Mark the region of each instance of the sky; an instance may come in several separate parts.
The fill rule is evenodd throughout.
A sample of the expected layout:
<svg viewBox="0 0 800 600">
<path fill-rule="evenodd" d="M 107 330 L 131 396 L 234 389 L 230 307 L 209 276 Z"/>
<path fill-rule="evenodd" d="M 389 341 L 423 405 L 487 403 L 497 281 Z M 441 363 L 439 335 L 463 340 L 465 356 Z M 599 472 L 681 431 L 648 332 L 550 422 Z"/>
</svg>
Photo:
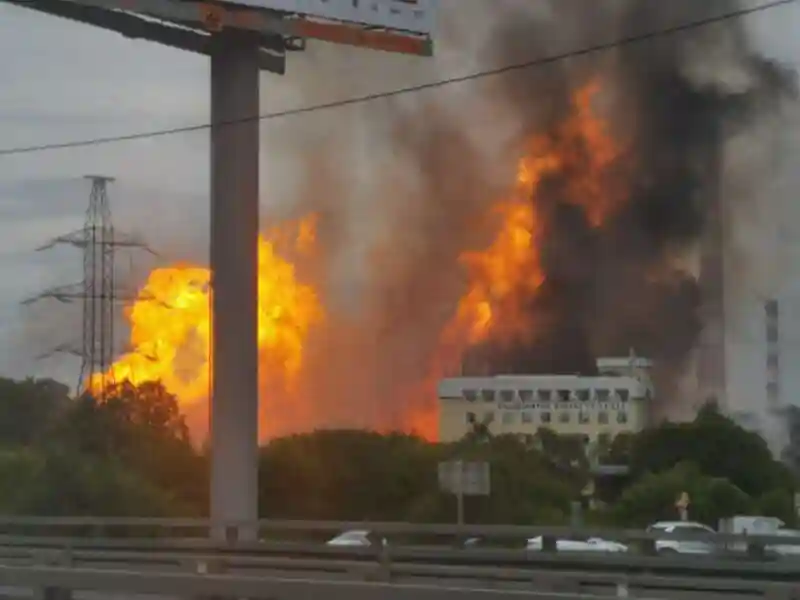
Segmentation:
<svg viewBox="0 0 800 600">
<path fill-rule="evenodd" d="M 34 250 L 50 238 L 80 228 L 90 189 L 81 176 L 99 173 L 117 178 L 110 190 L 117 228 L 145 238 L 168 258 L 204 261 L 208 226 L 208 133 L 201 132 L 101 146 L 0 157 L 0 374 L 19 377 L 29 374 L 51 374 L 70 382 L 76 378 L 75 363 L 34 362 L 32 358 L 50 346 L 79 340 L 78 314 L 65 323 L 65 313 L 39 309 L 22 309 L 19 303 L 49 287 L 79 280 L 81 265 L 78 250 L 64 248 L 45 255 Z M 0 148 L 6 148 L 151 130 L 199 123 L 208 120 L 208 63 L 204 58 L 7 5 L 0 2 Z M 308 52 L 290 56 L 287 76 L 262 75 L 262 106 L 265 111 L 301 106 L 472 72 L 476 67 L 474 56 L 442 47 L 438 57 L 422 67 L 419 59 L 383 55 L 368 68 L 352 69 L 354 56 L 363 50 L 341 50 L 313 42 Z M 285 174 L 293 153 L 310 150 L 326 129 L 293 120 L 263 126 L 262 177 L 262 206 L 268 211 L 287 197 L 298 176 Z M 749 18 L 768 54 L 800 67 L 800 3 Z M 145 270 L 150 266 L 144 257 L 124 261 L 120 269 Z M 313 118 L 316 126 L 339 117 L 329 112 Z M 443 11 L 453 14 L 453 0 L 443 0 Z"/>
</svg>

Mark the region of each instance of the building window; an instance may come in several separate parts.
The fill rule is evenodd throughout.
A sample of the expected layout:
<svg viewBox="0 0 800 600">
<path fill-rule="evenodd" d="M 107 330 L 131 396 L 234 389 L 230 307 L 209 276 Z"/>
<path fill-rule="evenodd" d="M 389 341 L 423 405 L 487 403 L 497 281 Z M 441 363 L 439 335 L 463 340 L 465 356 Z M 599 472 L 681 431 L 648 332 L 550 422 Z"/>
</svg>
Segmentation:
<svg viewBox="0 0 800 600">
<path fill-rule="evenodd" d="M 766 330 L 767 342 L 774 343 L 778 342 L 779 338 L 779 333 L 777 324 L 773 323 L 768 323 Z"/>
<path fill-rule="evenodd" d="M 621 402 L 627 402 L 629 399 L 630 395 L 629 390 L 625 389 L 619 389 L 618 391 L 617 389 L 617 394 Z"/>
<path fill-rule="evenodd" d="M 502 414 L 502 421 L 504 425 L 513 425 L 515 422 L 515 413 L 511 411 L 507 411 Z"/>
<path fill-rule="evenodd" d="M 608 402 L 610 394 L 608 389 L 598 389 L 595 391 L 595 395 L 598 402 Z"/>
<path fill-rule="evenodd" d="M 590 423 L 590 417 L 589 413 L 585 411 L 581 411 L 579 414 L 579 423 L 582 424 L 586 424 Z"/>
<path fill-rule="evenodd" d="M 469 401 L 470 402 L 475 402 L 477 399 L 478 393 L 474 390 L 469 389 L 471 390 L 462 390 L 462 394 L 465 400 Z"/>
<path fill-rule="evenodd" d="M 542 423 L 547 424 L 551 423 L 552 417 L 551 418 L 551 413 L 547 411 L 541 413 L 541 419 Z"/>
<path fill-rule="evenodd" d="M 767 354 L 767 367 L 771 369 L 775 369 L 779 368 L 779 356 L 773 353 Z"/>
<path fill-rule="evenodd" d="M 533 417 L 532 413 L 528 411 L 525 411 L 521 413 L 521 419 L 522 423 L 527 424 L 533 423 Z"/>
<path fill-rule="evenodd" d="M 559 422 L 563 424 L 566 424 L 570 422 L 570 413 L 566 411 L 561 411 L 559 414 Z"/>
<path fill-rule="evenodd" d="M 562 402 L 570 402 L 571 398 L 571 394 L 570 390 L 560 390 L 557 392 L 558 396 L 558 400 Z"/>
<path fill-rule="evenodd" d="M 495 394 L 494 390 L 483 389 L 482 391 L 481 389 L 481 396 L 485 403 L 486 402 L 494 402 L 495 398 Z"/>
<path fill-rule="evenodd" d="M 505 403 L 513 403 L 516 398 L 516 393 L 512 390 L 501 390 L 499 394 L 501 401 Z"/>
<path fill-rule="evenodd" d="M 549 402 L 551 399 L 551 391 L 549 390 L 538 390 L 537 392 L 537 396 L 540 402 Z"/>
<path fill-rule="evenodd" d="M 609 417 L 607 412 L 606 411 L 602 411 L 598 413 L 598 423 L 604 425 L 605 425 L 609 423 Z"/>
<path fill-rule="evenodd" d="M 778 319 L 779 309 L 778 301 L 773 299 L 766 302 L 765 305 L 766 316 L 772 319 Z"/>
<path fill-rule="evenodd" d="M 526 403 L 530 403 L 533 401 L 534 395 L 533 391 L 529 390 L 519 390 L 519 395 L 522 402 Z"/>
<path fill-rule="evenodd" d="M 617 420 L 618 424 L 627 424 L 628 422 L 628 416 L 626 412 L 622 411 L 619 411 L 617 415 Z"/>
<path fill-rule="evenodd" d="M 466 424 L 469 425 L 474 425 L 477 421 L 477 417 L 475 413 L 473 412 L 467 412 L 465 418 L 466 416 Z"/>
<path fill-rule="evenodd" d="M 577 397 L 580 402 L 588 402 L 590 398 L 590 391 L 588 390 L 579 390 L 575 393 Z"/>
</svg>

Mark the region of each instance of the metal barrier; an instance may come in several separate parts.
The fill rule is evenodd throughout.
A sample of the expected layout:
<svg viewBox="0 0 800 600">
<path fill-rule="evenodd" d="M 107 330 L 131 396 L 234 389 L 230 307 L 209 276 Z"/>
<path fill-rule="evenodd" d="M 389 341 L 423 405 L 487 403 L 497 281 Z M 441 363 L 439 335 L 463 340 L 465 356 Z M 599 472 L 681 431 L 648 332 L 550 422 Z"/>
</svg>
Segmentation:
<svg viewBox="0 0 800 600">
<path fill-rule="evenodd" d="M 49 531 L 82 529 L 85 537 L 97 536 L 112 530 L 158 530 L 151 538 L 168 533 L 173 537 L 176 531 L 187 530 L 194 532 L 193 537 L 207 537 L 212 530 L 225 529 L 229 543 L 235 543 L 239 538 L 238 531 L 257 529 L 262 535 L 275 534 L 317 534 L 334 535 L 345 530 L 368 530 L 379 536 L 448 536 L 456 538 L 483 537 L 499 539 L 523 539 L 540 536 L 551 539 L 575 536 L 596 537 L 623 542 L 652 542 L 657 540 L 708 541 L 723 544 L 767 545 L 771 544 L 800 545 L 800 538 L 796 541 L 783 536 L 692 533 L 684 531 L 671 533 L 597 528 L 542 527 L 507 525 L 479 525 L 423 524 L 396 522 L 350 522 L 283 520 L 235 521 L 213 521 L 208 519 L 190 518 L 167 519 L 159 518 L 38 517 L 19 516 L 0 516 L 0 531 L 19 530 Z"/>
<path fill-rule="evenodd" d="M 535 595 L 523 591 L 482 589 L 417 585 L 405 585 L 368 582 L 278 578 L 216 574 L 199 575 L 180 573 L 148 573 L 125 570 L 100 570 L 50 567 L 14 567 L 0 566 L 0 585 L 36 589 L 41 598 L 65 598 L 64 590 L 77 591 L 83 590 L 181 597 L 243 598 L 277 600 L 321 599 L 332 600 L 491 600 L 512 596 Z M 580 594 L 567 597 L 562 595 L 534 594 L 541 600 L 580 600 Z"/>
<path fill-rule="evenodd" d="M 198 519 L 0 518 L 0 562 L 7 573 L 42 573 L 60 577 L 79 572 L 92 577 L 119 575 L 114 581 L 129 581 L 119 574 L 154 576 L 176 576 L 185 581 L 221 576 L 249 582 L 253 579 L 275 581 L 277 576 L 314 580 L 316 587 L 327 576 L 364 584 L 427 585 L 440 590 L 449 586 L 460 590 L 496 586 L 518 586 L 514 593 L 531 593 L 531 589 L 565 593 L 596 593 L 618 595 L 655 592 L 701 600 L 715 594 L 788 600 L 795 598 L 795 582 L 800 581 L 800 560 L 766 560 L 752 549 L 774 544 L 789 545 L 786 537 L 670 534 L 627 531 L 501 526 L 474 526 L 288 521 L 261 521 L 254 523 L 219 523 Z M 579 553 L 554 551 L 554 544 L 543 544 L 545 551 L 504 548 L 502 542 L 540 536 L 550 540 L 578 535 L 600 537 L 632 544 L 636 551 L 625 553 Z M 750 547 L 751 552 L 710 557 L 678 555 L 657 557 L 653 551 L 655 541 L 668 539 L 712 542 L 723 546 L 734 543 Z M 389 545 L 376 544 L 371 547 L 336 547 L 320 543 L 331 536 L 347 529 L 367 530 L 390 539 Z M 464 548 L 457 543 L 473 536 L 499 540 L 502 547 Z M 240 527 L 256 528 L 268 538 L 260 542 L 238 541 L 235 533 Z M 47 600 L 64 598 L 58 579 L 51 586 L 48 580 L 38 586 L 47 590 Z M 223 526 L 233 532 L 224 542 L 208 537 L 210 529 Z M 185 596 L 193 594 L 193 584 L 187 584 Z M 183 537 L 164 537 L 183 530 Z M 26 535 L 8 534 L 21 528 Z M 280 597 L 270 592 L 265 595 L 273 599 Z M 237 597 L 260 597 L 246 594 Z"/>
<path fill-rule="evenodd" d="M 410 572 L 405 574 L 407 580 L 375 581 L 353 579 L 345 580 L 319 576 L 288 577 L 222 573 L 152 572 L 129 569 L 96 569 L 80 567 L 27 566 L 1 565 L 0 570 L 0 586 L 35 590 L 35 598 L 46 600 L 68 600 L 74 592 L 85 591 L 156 595 L 162 597 L 242 598 L 278 600 L 316 599 L 337 600 L 455 600 L 473 599 L 488 600 L 522 596 L 544 600 L 574 600 L 604 597 L 689 598 L 695 600 L 733 597 L 772 600 L 796 600 L 800 590 L 797 585 L 704 579 L 691 580 L 649 576 L 618 577 L 596 574 L 525 571 L 485 573 L 445 572 L 440 569 L 435 573 L 436 581 L 412 582 Z"/>
<path fill-rule="evenodd" d="M 460 548 L 392 545 L 385 547 L 346 547 L 294 542 L 220 543 L 205 539 L 69 538 L 8 536 L 0 538 L 0 559 L 34 559 L 38 557 L 69 557 L 73 560 L 105 557 L 112 563 L 118 556 L 123 560 L 156 560 L 160 557 L 180 557 L 188 561 L 201 556 L 213 556 L 231 562 L 263 558 L 283 558 L 328 561 L 346 560 L 363 563 L 415 563 L 476 566 L 529 567 L 600 569 L 607 571 L 643 572 L 650 571 L 746 576 L 787 580 L 800 579 L 800 561 L 790 560 L 756 561 L 735 555 L 707 556 L 688 555 L 652 556 L 644 554 L 622 553 L 545 552 L 495 548 L 465 549 Z"/>
</svg>

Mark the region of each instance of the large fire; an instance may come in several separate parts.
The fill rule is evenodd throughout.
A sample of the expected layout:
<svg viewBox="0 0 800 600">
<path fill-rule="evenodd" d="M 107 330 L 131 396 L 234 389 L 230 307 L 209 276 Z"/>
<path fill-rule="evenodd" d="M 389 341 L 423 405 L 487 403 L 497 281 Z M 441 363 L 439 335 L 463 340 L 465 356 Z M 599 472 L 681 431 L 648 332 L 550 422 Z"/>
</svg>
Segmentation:
<svg viewBox="0 0 800 600">
<path fill-rule="evenodd" d="M 175 265 L 154 270 L 140 291 L 138 300 L 126 311 L 131 328 L 130 351 L 115 362 L 105 380 L 134 382 L 159 381 L 186 406 L 208 398 L 210 384 L 211 308 L 209 268 L 188 265 Z M 259 275 L 258 294 L 259 328 L 258 339 L 263 361 L 273 370 L 279 365 L 281 380 L 288 386 L 296 379 L 302 367 L 304 341 L 310 329 L 324 320 L 324 311 L 313 288 L 298 281 L 292 264 L 278 255 L 276 248 L 282 246 L 303 254 L 308 253 L 314 245 L 314 218 L 309 218 L 287 228 L 268 232 L 260 238 L 258 268 Z M 89 386 L 98 385 L 103 379 L 96 376 Z"/>
<path fill-rule="evenodd" d="M 499 223 L 499 232 L 491 245 L 484 250 L 464 252 L 460 259 L 468 275 L 468 290 L 459 303 L 457 313 L 444 335 L 448 347 L 456 346 L 456 354 L 461 355 L 467 348 L 491 340 L 509 340 L 525 334 L 534 326 L 529 321 L 528 304 L 546 278 L 540 262 L 540 243 L 543 233 L 538 211 L 543 210 L 535 200 L 539 187 L 550 175 L 569 174 L 568 200 L 583 208 L 590 223 L 599 227 L 623 198 L 606 180 L 607 171 L 616 161 L 620 152 L 601 119 L 594 112 L 592 102 L 601 88 L 597 82 L 592 82 L 576 92 L 571 116 L 552 132 L 532 139 L 518 165 L 516 182 L 509 199 L 496 203 L 491 209 L 491 216 Z"/>
<path fill-rule="evenodd" d="M 620 154 L 602 120 L 595 114 L 592 101 L 600 87 L 594 82 L 576 92 L 570 117 L 552 132 L 532 138 L 519 163 L 516 180 L 507 198 L 492 205 L 487 216 L 497 226 L 494 241 L 486 248 L 464 250 L 460 262 L 466 276 L 466 288 L 451 319 L 441 334 L 438 349 L 421 349 L 421 354 L 434 356 L 426 379 L 405 384 L 409 394 L 424 394 L 430 397 L 410 403 L 420 414 L 408 414 L 403 420 L 405 426 L 433 440 L 437 435 L 434 383 L 457 367 L 467 349 L 490 340 L 510 339 L 531 329 L 526 307 L 545 279 L 539 252 L 542 229 L 536 194 L 543 181 L 552 174 L 569 174 L 569 200 L 584 209 L 591 224 L 600 225 L 621 199 L 603 179 L 604 173 Z M 209 269 L 188 264 L 155 269 L 142 287 L 140 297 L 126 312 L 131 326 L 130 352 L 113 364 L 111 376 L 115 381 L 126 380 L 136 383 L 158 380 L 186 406 L 207 399 L 209 387 L 210 309 Z M 326 316 L 320 295 L 310 283 L 301 281 L 288 255 L 309 253 L 316 242 L 313 217 L 263 234 L 259 247 L 259 338 L 262 371 L 271 378 L 282 381 L 292 402 L 310 403 L 305 412 L 313 412 L 313 399 L 291 394 L 291 383 L 298 378 L 314 378 L 314 374 L 304 369 L 304 349 L 311 331 L 325 326 Z"/>
</svg>

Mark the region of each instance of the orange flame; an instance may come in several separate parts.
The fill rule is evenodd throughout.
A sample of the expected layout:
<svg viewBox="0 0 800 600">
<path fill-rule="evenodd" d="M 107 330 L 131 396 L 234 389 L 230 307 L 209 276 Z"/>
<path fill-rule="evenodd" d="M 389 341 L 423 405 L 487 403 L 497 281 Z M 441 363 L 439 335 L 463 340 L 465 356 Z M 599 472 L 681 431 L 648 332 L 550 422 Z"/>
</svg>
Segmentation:
<svg viewBox="0 0 800 600">
<path fill-rule="evenodd" d="M 570 116 L 551 132 L 532 138 L 518 164 L 516 178 L 507 198 L 491 206 L 486 216 L 496 235 L 488 247 L 462 252 L 459 262 L 466 276 L 467 287 L 439 339 L 439 347 L 419 349 L 432 355 L 428 377 L 421 381 L 407 381 L 402 392 L 426 402 L 415 402 L 403 421 L 406 428 L 432 440 L 438 438 L 438 413 L 435 389 L 439 378 L 456 371 L 467 350 L 488 341 L 511 340 L 532 334 L 529 307 L 546 278 L 539 251 L 544 232 L 544 208 L 539 201 L 542 185 L 549 177 L 558 176 L 566 200 L 583 209 L 590 224 L 599 228 L 624 200 L 624 192 L 615 185 L 614 167 L 618 166 L 621 151 L 592 107 L 600 84 L 593 82 L 575 92 Z M 184 264 L 153 270 L 141 291 L 141 298 L 127 312 L 131 327 L 131 351 L 112 365 L 111 381 L 159 381 L 186 406 L 209 397 L 210 304 L 208 268 Z M 300 398 L 291 384 L 298 378 L 314 377 L 304 366 L 304 353 L 310 332 L 327 319 L 315 289 L 299 281 L 294 265 L 286 260 L 286 255 L 305 255 L 313 252 L 316 242 L 316 221 L 312 215 L 292 227 L 279 227 L 264 234 L 259 243 L 259 339 L 262 373 L 271 380 L 279 375 L 289 401 L 301 403 L 306 413 L 313 412 L 313 398 Z M 96 376 L 89 386 L 101 385 L 102 378 Z M 304 423 L 297 423 L 297 430 L 303 430 Z"/>
<path fill-rule="evenodd" d="M 599 82 L 595 81 L 577 91 L 574 98 L 572 115 L 551 134 L 538 136 L 531 140 L 525 156 L 519 160 L 515 187 L 510 198 L 491 207 L 489 216 L 500 222 L 499 231 L 494 241 L 487 249 L 462 253 L 461 262 L 468 274 L 468 289 L 459 302 L 457 312 L 444 334 L 444 345 L 452 352 L 455 343 L 458 354 L 489 339 L 506 339 L 529 327 L 527 303 L 536 295 L 545 278 L 540 260 L 539 245 L 542 235 L 542 223 L 537 202 L 540 185 L 550 176 L 557 175 L 567 180 L 567 199 L 583 208 L 589 223 L 596 227 L 601 225 L 621 202 L 624 196 L 614 192 L 614 186 L 609 184 L 609 171 L 620 156 L 620 150 L 608 133 L 605 122 L 596 115 L 592 102 L 600 88 Z"/>
<path fill-rule="evenodd" d="M 463 252 L 459 259 L 467 274 L 467 289 L 459 301 L 456 313 L 443 331 L 440 348 L 426 382 L 418 390 L 430 399 L 431 409 L 409 417 L 408 424 L 429 440 L 438 437 L 438 418 L 435 385 L 441 377 L 457 373 L 468 350 L 485 342 L 532 339 L 535 333 L 529 307 L 545 280 L 539 247 L 543 236 L 543 222 L 539 198 L 542 183 L 555 175 L 566 187 L 565 200 L 583 208 L 589 225 L 600 227 L 625 200 L 624 191 L 616 185 L 614 170 L 622 151 L 608 132 L 606 124 L 596 113 L 593 102 L 601 88 L 599 81 L 593 81 L 575 92 L 571 115 L 553 131 L 533 138 L 518 164 L 515 184 L 507 199 L 494 204 L 487 215 L 491 221 L 499 223 L 496 236 L 488 248 Z"/>
<path fill-rule="evenodd" d="M 137 384 L 149 381 L 160 381 L 184 406 L 207 398 L 210 384 L 210 272 L 207 268 L 188 265 L 177 265 L 154 270 L 140 291 L 139 298 L 126 312 L 131 328 L 131 351 L 116 361 L 105 378 L 95 374 L 89 384 L 89 389 L 96 389 L 104 380 L 127 381 Z M 258 271 L 259 347 L 271 369 L 279 369 L 284 383 L 290 386 L 302 367 L 304 342 L 311 328 L 325 317 L 314 289 L 297 281 L 294 266 L 276 254 L 276 245 L 285 245 L 290 242 L 288 230 L 275 230 L 259 239 Z M 313 248 L 315 237 L 314 218 L 300 221 L 291 249 L 305 254 Z"/>
</svg>

